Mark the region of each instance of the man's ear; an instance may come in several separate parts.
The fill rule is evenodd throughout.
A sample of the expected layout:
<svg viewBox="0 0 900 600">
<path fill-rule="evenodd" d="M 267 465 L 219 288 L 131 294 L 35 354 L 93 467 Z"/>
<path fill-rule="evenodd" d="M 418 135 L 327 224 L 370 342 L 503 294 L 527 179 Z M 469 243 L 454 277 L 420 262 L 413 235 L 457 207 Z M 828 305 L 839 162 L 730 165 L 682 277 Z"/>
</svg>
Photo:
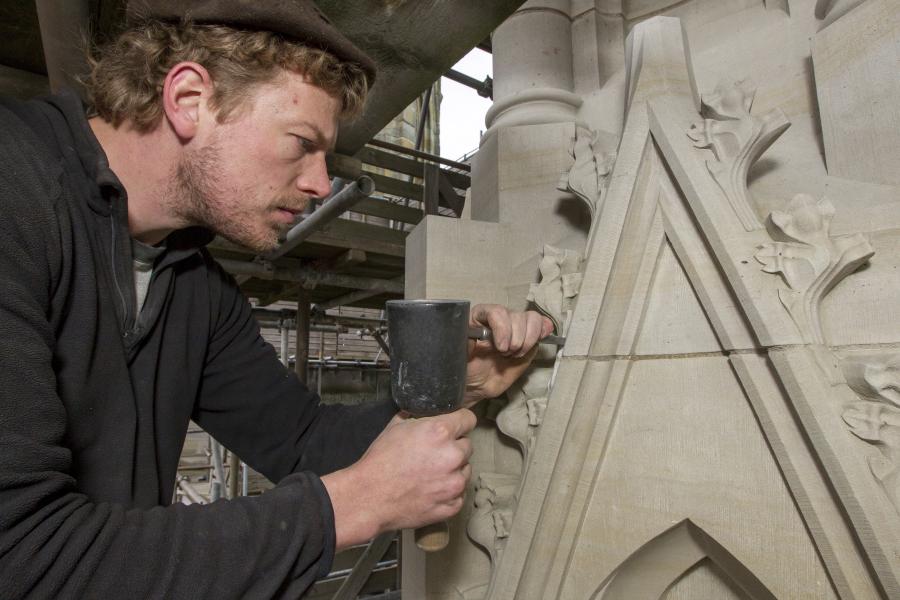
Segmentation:
<svg viewBox="0 0 900 600">
<path fill-rule="evenodd" d="M 193 62 L 182 62 L 173 66 L 169 71 L 164 82 L 162 98 L 165 117 L 178 137 L 184 142 L 191 140 L 196 134 L 200 123 L 201 115 L 208 114 L 205 110 L 205 106 L 212 93 L 212 82 L 208 71 L 202 66 Z"/>
</svg>

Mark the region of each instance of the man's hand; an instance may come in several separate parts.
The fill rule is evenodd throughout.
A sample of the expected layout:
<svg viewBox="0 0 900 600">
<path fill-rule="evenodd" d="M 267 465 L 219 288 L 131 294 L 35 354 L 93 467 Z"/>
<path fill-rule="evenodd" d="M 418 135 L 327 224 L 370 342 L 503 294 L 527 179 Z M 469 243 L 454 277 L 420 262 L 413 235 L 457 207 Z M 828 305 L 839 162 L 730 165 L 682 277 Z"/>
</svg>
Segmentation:
<svg viewBox="0 0 900 600">
<path fill-rule="evenodd" d="M 477 420 L 471 411 L 463 409 L 446 415 L 413 419 L 401 414 L 393 419 L 356 464 L 321 478 L 333 503 L 337 550 L 364 542 L 385 531 L 418 527 L 450 518 L 461 509 L 466 486 L 471 475 L 469 460 L 473 448 L 466 435 L 474 428 Z"/>
<path fill-rule="evenodd" d="M 534 311 L 520 312 L 511 312 L 504 306 L 492 304 L 478 304 L 470 312 L 470 325 L 475 326 L 485 325 L 491 329 L 493 341 L 470 341 L 465 406 L 470 407 L 482 399 L 498 397 L 527 369 L 537 350 L 537 341 L 552 333 L 553 325 L 550 319 Z"/>
</svg>

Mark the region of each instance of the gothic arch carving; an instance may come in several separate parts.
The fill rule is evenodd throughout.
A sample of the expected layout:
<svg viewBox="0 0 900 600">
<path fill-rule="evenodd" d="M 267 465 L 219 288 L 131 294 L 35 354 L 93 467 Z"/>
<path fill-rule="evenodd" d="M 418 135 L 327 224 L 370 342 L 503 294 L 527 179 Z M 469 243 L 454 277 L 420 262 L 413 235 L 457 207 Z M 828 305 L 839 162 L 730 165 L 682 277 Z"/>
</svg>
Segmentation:
<svg viewBox="0 0 900 600">
<path fill-rule="evenodd" d="M 707 558 L 727 577 L 752 600 L 775 600 L 775 596 L 755 575 L 711 535 L 687 518 L 647 542 L 633 553 L 614 570 L 591 596 L 591 600 L 658 600 L 664 597 L 667 590 L 698 563 Z"/>
</svg>

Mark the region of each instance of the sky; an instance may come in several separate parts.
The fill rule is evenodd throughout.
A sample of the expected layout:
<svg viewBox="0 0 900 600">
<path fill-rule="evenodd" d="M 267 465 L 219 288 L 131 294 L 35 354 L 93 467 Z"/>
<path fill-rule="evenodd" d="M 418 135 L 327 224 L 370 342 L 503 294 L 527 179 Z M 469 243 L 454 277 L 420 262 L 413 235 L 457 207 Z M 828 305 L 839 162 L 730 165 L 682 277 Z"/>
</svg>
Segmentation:
<svg viewBox="0 0 900 600">
<path fill-rule="evenodd" d="M 455 160 L 478 148 L 481 132 L 485 131 L 484 116 L 491 104 L 491 100 L 478 95 L 475 90 L 443 77 L 441 81 L 442 101 L 440 108 L 440 153 L 443 157 Z M 453 68 L 458 71 L 482 81 L 487 76 L 492 74 L 492 55 L 476 48 L 460 60 Z"/>
</svg>

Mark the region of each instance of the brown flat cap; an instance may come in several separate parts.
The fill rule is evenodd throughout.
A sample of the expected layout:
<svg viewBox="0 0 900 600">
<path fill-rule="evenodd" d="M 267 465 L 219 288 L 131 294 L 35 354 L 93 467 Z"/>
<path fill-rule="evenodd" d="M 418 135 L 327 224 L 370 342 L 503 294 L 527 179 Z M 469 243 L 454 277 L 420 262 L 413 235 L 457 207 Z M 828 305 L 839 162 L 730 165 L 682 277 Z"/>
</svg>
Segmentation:
<svg viewBox="0 0 900 600">
<path fill-rule="evenodd" d="M 151 18 L 167 21 L 178 21 L 186 19 L 199 24 L 219 24 L 247 30 L 269 31 L 311 46 L 327 50 L 342 60 L 356 64 L 364 70 L 370 88 L 375 78 L 376 66 L 373 60 L 336 29 L 312 0 L 129 0 L 127 7 L 127 20 L 132 23 Z"/>
</svg>

